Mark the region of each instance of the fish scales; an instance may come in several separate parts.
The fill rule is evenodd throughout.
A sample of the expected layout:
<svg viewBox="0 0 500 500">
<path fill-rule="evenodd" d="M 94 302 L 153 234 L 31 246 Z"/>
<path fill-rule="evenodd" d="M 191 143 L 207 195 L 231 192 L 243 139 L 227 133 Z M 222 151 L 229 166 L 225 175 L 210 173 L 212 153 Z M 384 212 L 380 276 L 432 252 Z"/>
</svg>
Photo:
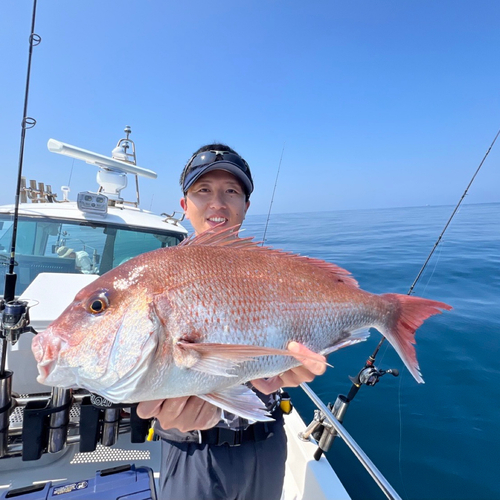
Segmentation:
<svg viewBox="0 0 500 500">
<path fill-rule="evenodd" d="M 349 301 L 349 297 L 342 298 L 340 293 L 331 287 L 331 279 L 325 279 L 325 272 L 304 273 L 310 265 L 302 261 L 294 262 L 293 271 L 297 280 L 291 285 L 281 279 L 275 280 L 276 275 L 285 275 L 290 272 L 290 262 L 278 255 L 267 256 L 262 254 L 255 255 L 250 269 L 247 264 L 248 257 L 243 249 L 239 251 L 240 255 L 232 255 L 231 262 L 227 261 L 227 248 L 214 249 L 208 253 L 201 247 L 193 247 L 185 257 L 184 275 L 189 273 L 189 279 L 179 276 L 183 284 L 169 291 L 169 298 L 172 304 L 181 315 L 173 320 L 171 330 L 176 338 L 187 338 L 192 341 L 198 341 L 193 335 L 215 342 L 226 343 L 229 334 L 232 342 L 239 344 L 250 344 L 284 349 L 291 338 L 318 352 L 325 347 L 324 335 L 329 334 L 329 329 L 333 324 L 341 331 L 356 325 L 356 307 L 343 316 L 339 314 L 343 307 L 341 300 Z M 265 370 L 270 360 L 266 358 L 247 364 L 246 369 L 252 368 L 251 377 L 270 376 Z M 195 295 L 200 306 L 191 317 L 192 299 Z M 284 368 L 296 364 L 295 360 L 278 359 L 275 363 L 285 363 Z M 330 306 L 332 293 L 337 294 L 337 309 Z M 224 270 L 223 276 L 219 271 L 222 266 Z"/>
<path fill-rule="evenodd" d="M 209 231 L 176 247 L 162 249 L 138 256 L 104 275 L 78 293 L 74 301 L 48 329 L 34 338 L 33 350 L 38 362 L 41 382 L 58 386 L 83 387 L 116 402 L 130 403 L 161 398 L 196 395 L 247 418 L 265 419 L 256 401 L 241 388 L 241 384 L 253 379 L 273 376 L 300 364 L 286 349 L 291 341 L 299 342 L 315 352 L 326 353 L 365 339 L 371 326 L 380 330 L 393 345 L 417 381 L 422 382 L 413 346 L 415 329 L 428 317 L 450 307 L 441 302 L 393 294 L 375 295 L 360 289 L 348 272 L 330 263 L 259 246 L 248 238 L 236 238 L 230 229 L 217 233 Z"/>
</svg>

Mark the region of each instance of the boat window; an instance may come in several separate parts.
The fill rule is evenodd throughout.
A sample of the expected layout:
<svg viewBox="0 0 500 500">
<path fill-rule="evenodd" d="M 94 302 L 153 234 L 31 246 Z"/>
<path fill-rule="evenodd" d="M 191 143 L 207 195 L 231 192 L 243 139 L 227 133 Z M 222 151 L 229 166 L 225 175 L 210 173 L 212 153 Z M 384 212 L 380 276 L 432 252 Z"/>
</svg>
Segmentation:
<svg viewBox="0 0 500 500">
<path fill-rule="evenodd" d="M 88 222 L 38 218 L 29 218 L 21 217 L 18 222 L 16 245 L 16 264 L 15 271 L 17 275 L 16 295 L 21 294 L 40 272 L 98 274 L 100 275 L 140 254 L 160 248 L 177 245 L 186 236 L 182 234 L 166 230 L 118 226 L 104 223 Z M 5 275 L 8 269 L 13 228 L 12 217 L 0 214 L 0 294 L 3 295 Z"/>
</svg>

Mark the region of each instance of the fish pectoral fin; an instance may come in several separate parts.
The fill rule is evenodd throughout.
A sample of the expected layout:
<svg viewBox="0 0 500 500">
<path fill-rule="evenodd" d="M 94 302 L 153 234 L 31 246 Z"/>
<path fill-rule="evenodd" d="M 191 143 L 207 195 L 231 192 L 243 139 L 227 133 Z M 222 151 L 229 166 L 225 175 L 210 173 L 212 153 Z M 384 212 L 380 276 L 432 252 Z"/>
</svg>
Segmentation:
<svg viewBox="0 0 500 500">
<path fill-rule="evenodd" d="M 177 347 L 186 353 L 194 354 L 198 357 L 195 363 L 190 364 L 189 368 L 198 371 L 216 375 L 228 377 L 235 376 L 234 371 L 241 363 L 254 360 L 256 357 L 277 355 L 294 357 L 294 353 L 286 349 L 280 349 L 250 345 L 227 344 L 213 343 L 193 343 L 182 341 L 177 341 Z M 317 357 L 300 354 L 297 358 L 303 358 L 312 360 L 318 362 Z M 327 366 L 331 365 L 325 362 Z"/>
<path fill-rule="evenodd" d="M 232 377 L 236 376 L 235 370 L 242 362 L 255 360 L 255 357 L 267 355 L 291 355 L 290 351 L 263 347 L 244 345 L 209 343 L 193 343 L 182 341 L 178 341 L 176 345 L 179 350 L 185 354 L 185 358 L 195 358 L 196 362 L 189 365 L 190 369 L 213 375 L 228 377 Z"/>
<path fill-rule="evenodd" d="M 224 358 L 222 357 L 212 356 L 208 357 L 200 358 L 195 364 L 190 367 L 190 369 L 207 374 L 218 376 L 229 377 L 236 377 L 237 375 L 234 371 L 240 364 Z"/>
<path fill-rule="evenodd" d="M 253 422 L 258 421 L 273 421 L 263 403 L 255 393 L 245 385 L 237 385 L 215 393 L 200 395 L 198 397 L 224 410 Z"/>
</svg>

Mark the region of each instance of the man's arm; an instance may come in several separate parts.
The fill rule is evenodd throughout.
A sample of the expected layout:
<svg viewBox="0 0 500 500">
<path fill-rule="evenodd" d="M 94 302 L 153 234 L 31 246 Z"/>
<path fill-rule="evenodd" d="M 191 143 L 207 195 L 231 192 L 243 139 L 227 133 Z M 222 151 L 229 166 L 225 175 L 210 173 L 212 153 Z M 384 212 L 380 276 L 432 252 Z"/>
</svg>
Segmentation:
<svg viewBox="0 0 500 500">
<path fill-rule="evenodd" d="M 138 404 L 137 413 L 142 418 L 156 417 L 163 429 L 175 428 L 183 432 L 208 429 L 216 425 L 220 421 L 221 410 L 207 402 L 194 396 L 144 402 Z M 251 382 L 254 387 L 261 392 L 269 394 L 281 387 L 294 387 L 299 385 L 303 382 L 311 382 L 315 376 L 323 374 L 326 368 L 326 357 L 313 352 L 297 342 L 291 342 L 288 348 L 302 365 L 285 372 L 268 380 L 260 379 Z M 310 356 L 304 359 L 300 354 Z"/>
</svg>

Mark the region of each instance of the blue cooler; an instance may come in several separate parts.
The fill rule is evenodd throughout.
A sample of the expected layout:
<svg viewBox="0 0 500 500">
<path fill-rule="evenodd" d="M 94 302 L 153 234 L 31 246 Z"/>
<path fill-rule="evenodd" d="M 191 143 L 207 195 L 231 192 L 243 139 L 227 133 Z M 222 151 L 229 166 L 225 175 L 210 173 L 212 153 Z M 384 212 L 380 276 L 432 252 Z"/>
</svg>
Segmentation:
<svg viewBox="0 0 500 500">
<path fill-rule="evenodd" d="M 75 500 L 80 499 L 103 500 L 157 500 L 152 468 L 146 467 L 135 467 L 135 465 L 125 465 L 96 472 L 95 478 L 65 483 L 58 483 L 54 485 L 50 482 L 40 485 L 36 485 L 11 490 L 3 493 L 0 500 Z"/>
</svg>

